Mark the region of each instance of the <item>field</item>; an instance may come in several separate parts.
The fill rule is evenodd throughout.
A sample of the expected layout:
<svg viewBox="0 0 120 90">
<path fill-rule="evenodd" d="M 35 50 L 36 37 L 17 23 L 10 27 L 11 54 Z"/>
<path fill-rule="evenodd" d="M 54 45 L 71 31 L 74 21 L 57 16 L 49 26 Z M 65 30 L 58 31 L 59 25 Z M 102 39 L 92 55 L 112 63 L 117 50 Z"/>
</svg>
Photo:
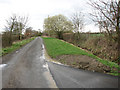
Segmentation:
<svg viewBox="0 0 120 90">
<path fill-rule="evenodd" d="M 12 46 L 4 48 L 2 48 L 2 52 L 0 52 L 0 56 L 2 56 L 16 50 L 22 46 L 26 44 L 35 39 L 35 37 L 33 37 L 28 39 L 27 39 L 13 43 Z"/>
<path fill-rule="evenodd" d="M 92 33 L 89 35 L 94 37 L 99 36 L 104 36 L 104 34 L 102 34 L 98 33 L 100 34 Z"/>
<path fill-rule="evenodd" d="M 65 42 L 54 38 L 42 37 L 44 41 L 45 46 L 49 55 L 53 58 L 56 58 L 57 56 L 64 55 L 85 55 L 95 59 L 105 65 L 110 67 L 111 68 L 120 68 L 118 65 L 118 64 L 115 63 L 107 60 L 102 59 L 96 56 L 81 49 L 77 47 Z"/>
</svg>

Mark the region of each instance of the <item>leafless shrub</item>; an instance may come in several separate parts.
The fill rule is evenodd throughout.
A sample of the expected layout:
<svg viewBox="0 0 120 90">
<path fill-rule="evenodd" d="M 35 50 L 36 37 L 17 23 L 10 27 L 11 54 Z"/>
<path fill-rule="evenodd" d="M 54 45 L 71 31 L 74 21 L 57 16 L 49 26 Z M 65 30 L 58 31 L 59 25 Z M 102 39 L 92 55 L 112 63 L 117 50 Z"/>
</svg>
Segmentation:
<svg viewBox="0 0 120 90">
<path fill-rule="evenodd" d="M 90 15 L 94 17 L 92 18 L 95 23 L 101 28 L 101 30 L 105 31 L 108 37 L 109 37 L 109 41 L 113 41 L 113 40 L 117 42 L 118 46 L 118 58 L 120 61 L 120 1 L 118 0 L 119 1 L 115 0 L 100 0 L 96 1 L 90 0 L 89 5 L 93 7 L 94 11 L 95 12 L 91 13 L 92 14 Z"/>
</svg>

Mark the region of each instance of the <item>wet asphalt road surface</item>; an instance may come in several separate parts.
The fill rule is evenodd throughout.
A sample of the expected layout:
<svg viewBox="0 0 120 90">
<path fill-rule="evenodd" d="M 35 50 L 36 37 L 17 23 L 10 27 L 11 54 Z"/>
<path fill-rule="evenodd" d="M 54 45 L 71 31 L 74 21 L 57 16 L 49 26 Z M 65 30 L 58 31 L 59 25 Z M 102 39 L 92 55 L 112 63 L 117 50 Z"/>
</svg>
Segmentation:
<svg viewBox="0 0 120 90">
<path fill-rule="evenodd" d="M 55 88 L 56 86 L 56 85 L 50 73 L 49 72 L 47 65 L 47 63 L 44 59 L 42 51 L 43 50 L 42 46 L 43 42 L 42 44 L 42 40 L 41 38 L 37 38 L 31 42 L 24 47 L 20 50 L 15 52 L 10 58 L 6 58 L 10 60 L 6 63 L 8 65 L 4 67 L 2 71 L 2 87 L 5 88 Z"/>
<path fill-rule="evenodd" d="M 7 65 L 2 68 L 2 87 L 5 88 L 58 88 L 56 87 L 61 88 L 118 88 L 118 78 L 116 77 L 100 73 L 92 72 L 79 69 L 75 69 L 68 66 L 66 66 L 54 63 L 47 60 L 45 60 L 44 54 L 43 43 L 42 39 L 39 37 L 34 40 L 20 49 L 20 50 L 15 52 L 10 55 L 3 57 L 4 62 L 3 63 Z M 7 59 L 9 60 L 6 60 Z"/>
<path fill-rule="evenodd" d="M 87 71 L 80 69 L 76 69 L 68 66 L 58 65 L 59 64 L 49 62 L 48 64 L 50 68 L 50 70 L 53 76 L 54 76 L 54 80 L 55 80 L 58 87 L 63 88 L 69 88 L 67 87 L 72 88 L 118 88 L 118 78 L 116 77 L 104 74 L 95 72 Z"/>
</svg>

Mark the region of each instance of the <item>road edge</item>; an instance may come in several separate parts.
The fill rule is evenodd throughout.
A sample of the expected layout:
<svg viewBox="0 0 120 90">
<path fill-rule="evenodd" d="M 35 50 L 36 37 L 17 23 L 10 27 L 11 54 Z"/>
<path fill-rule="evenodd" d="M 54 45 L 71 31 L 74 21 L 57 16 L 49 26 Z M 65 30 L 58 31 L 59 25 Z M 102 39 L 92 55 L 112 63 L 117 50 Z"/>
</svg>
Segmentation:
<svg viewBox="0 0 120 90">
<path fill-rule="evenodd" d="M 48 72 L 46 72 L 43 74 L 49 77 L 45 78 L 50 82 L 49 85 L 50 83 L 49 87 L 51 88 L 55 88 L 59 90 L 57 85 L 54 79 L 52 74 L 51 73 L 49 66 L 48 67 Z M 51 63 L 52 60 L 47 53 L 45 48 L 44 45 L 44 41 L 42 47 L 43 51 L 42 49 L 44 57 L 46 61 L 47 65 L 48 63 L 47 62 L 50 61 Z M 41 39 L 43 40 L 42 37 Z"/>
</svg>

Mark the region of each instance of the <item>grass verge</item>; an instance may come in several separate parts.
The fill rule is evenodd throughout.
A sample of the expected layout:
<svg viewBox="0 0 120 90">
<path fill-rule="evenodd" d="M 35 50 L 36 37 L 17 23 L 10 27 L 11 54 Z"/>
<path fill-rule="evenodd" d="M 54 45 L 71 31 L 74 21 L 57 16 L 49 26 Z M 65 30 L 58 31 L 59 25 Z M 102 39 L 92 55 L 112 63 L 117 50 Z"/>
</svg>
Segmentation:
<svg viewBox="0 0 120 90">
<path fill-rule="evenodd" d="M 17 43 L 12 44 L 12 46 L 4 48 L 2 48 L 2 52 L 0 52 L 0 56 L 2 56 L 9 53 L 14 51 L 18 49 L 22 46 L 26 44 L 35 39 L 35 37 L 34 37 L 20 41 L 16 42 Z"/>
<path fill-rule="evenodd" d="M 96 56 L 81 49 L 76 47 L 77 46 L 70 45 L 72 44 L 67 43 L 55 38 L 42 37 L 44 41 L 44 43 L 46 47 L 49 57 L 50 55 L 52 58 L 56 58 L 56 56 L 63 55 L 85 55 L 93 58 L 97 60 L 103 64 L 110 67 L 111 68 L 116 68 L 120 69 L 120 66 L 116 63 L 106 60 L 100 58 Z M 112 71 L 112 75 L 117 75 L 115 76 L 119 75 L 117 74 Z"/>
</svg>

